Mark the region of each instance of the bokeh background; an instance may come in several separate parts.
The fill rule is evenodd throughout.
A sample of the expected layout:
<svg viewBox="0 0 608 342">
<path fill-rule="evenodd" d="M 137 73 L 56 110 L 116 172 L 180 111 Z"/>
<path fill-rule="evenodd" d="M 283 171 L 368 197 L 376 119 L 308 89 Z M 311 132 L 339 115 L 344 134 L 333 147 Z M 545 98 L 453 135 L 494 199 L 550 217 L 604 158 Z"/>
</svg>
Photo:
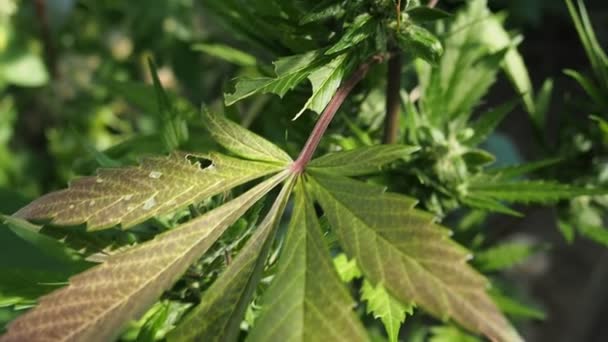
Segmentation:
<svg viewBox="0 0 608 342">
<path fill-rule="evenodd" d="M 120 144 L 137 133 L 153 134 L 161 122 L 155 109 L 146 105 L 147 101 L 127 100 L 116 81 L 151 82 L 145 59 L 153 57 L 158 65 L 160 78 L 165 87 L 188 98 L 194 104 L 217 100 L 234 74 L 234 66 L 195 49 L 198 42 L 220 42 L 244 48 L 242 41 L 228 33 L 227 29 L 207 15 L 201 3 L 208 0 L 0 0 L 0 212 L 9 214 L 39 195 L 64 186 L 73 176 L 91 172 L 96 153 Z M 608 254 L 603 247 L 582 239 L 568 245 L 554 226 L 549 209 L 528 208 L 525 219 L 498 217 L 491 222 L 494 228 L 508 238 L 533 240 L 551 246 L 511 273 L 547 313 L 546 320 L 529 324 L 524 330 L 530 341 L 608 341 L 608 327 L 604 323 L 608 310 Z M 494 0 L 489 2 L 493 10 L 507 13 L 507 26 L 525 36 L 520 48 L 536 88 L 549 76 L 555 81 L 554 95 L 549 112 L 549 132 L 558 132 L 563 114 L 584 117 L 587 113 L 568 112 L 563 102 L 580 93 L 578 86 L 562 73 L 564 69 L 587 70 L 589 65 L 564 3 L 559 0 Z M 488 144 L 501 160 L 517 162 L 533 159 L 536 154 L 533 129 L 526 114 L 521 110 L 511 114 Z M 7 230 L 0 228 L 0 282 L 18 281 L 1 270 L 5 267 L 64 269 L 59 261 L 51 260 Z M 604 0 L 585 0 L 602 46 L 608 46 L 608 2 Z M 255 121 L 253 129 L 270 138 L 283 137 L 292 122 L 289 116 L 268 122 Z M 507 80 L 500 80 L 486 99 L 488 105 L 499 104 L 513 95 Z M 158 151 L 159 141 L 143 139 L 133 150 L 134 154 Z M 440 0 L 440 7 L 454 10 L 463 1 Z M 9 320 L 12 314 L 0 308 L 0 323 Z M 310 125 L 311 118 L 305 119 L 297 125 Z"/>
</svg>

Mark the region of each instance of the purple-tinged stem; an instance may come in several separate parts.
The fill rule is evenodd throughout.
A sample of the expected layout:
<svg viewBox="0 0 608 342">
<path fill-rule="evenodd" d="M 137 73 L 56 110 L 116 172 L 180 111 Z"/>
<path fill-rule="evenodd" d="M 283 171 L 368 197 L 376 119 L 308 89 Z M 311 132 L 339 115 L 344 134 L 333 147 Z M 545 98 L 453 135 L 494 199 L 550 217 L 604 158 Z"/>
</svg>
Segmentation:
<svg viewBox="0 0 608 342">
<path fill-rule="evenodd" d="M 292 172 L 297 174 L 302 173 L 312 157 L 318 146 L 320 141 L 337 111 L 341 106 L 349 94 L 358 83 L 365 77 L 372 65 L 383 62 L 388 56 L 379 54 L 374 56 L 368 61 L 358 67 L 358 68 L 347 81 L 340 86 L 328 104 L 318 120 L 305 145 L 297 159 L 291 166 Z"/>
</svg>

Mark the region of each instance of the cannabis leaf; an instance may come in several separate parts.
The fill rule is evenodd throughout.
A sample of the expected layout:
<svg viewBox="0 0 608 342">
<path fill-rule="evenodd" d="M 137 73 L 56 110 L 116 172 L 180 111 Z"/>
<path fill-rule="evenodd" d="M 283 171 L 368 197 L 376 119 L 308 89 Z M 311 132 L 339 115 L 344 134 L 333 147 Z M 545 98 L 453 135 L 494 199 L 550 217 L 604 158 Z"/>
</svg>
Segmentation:
<svg viewBox="0 0 608 342">
<path fill-rule="evenodd" d="M 419 64 L 425 95 L 422 99 L 421 106 L 431 122 L 439 124 L 459 116 L 468 117 L 474 107 L 494 82 L 508 48 L 490 50 L 485 34 L 486 22 L 492 18 L 492 13 L 487 9 L 486 0 L 475 0 L 467 3 L 465 10 L 460 12 L 450 24 L 444 43 L 445 50 L 442 57 L 438 62 L 438 67 L 432 70 L 428 65 Z"/>
<path fill-rule="evenodd" d="M 312 94 L 303 107 L 295 116 L 294 120 L 298 118 L 305 110 L 309 109 L 317 113 L 321 113 L 335 93 L 339 86 L 347 70 L 347 53 L 334 58 L 331 62 L 330 62 L 312 72 L 308 77 L 312 85 Z"/>
<path fill-rule="evenodd" d="M 119 169 L 100 169 L 95 177 L 84 177 L 73 182 L 68 189 L 50 193 L 39 198 L 17 212 L 15 216 L 31 220 L 40 220 L 50 218 L 56 225 L 72 225 L 87 223 L 89 229 L 94 230 L 104 229 L 120 224 L 123 228 L 127 228 L 154 216 L 166 214 L 229 189 L 253 179 L 278 171 L 280 167 L 265 163 L 246 161 L 215 153 L 203 154 L 191 154 L 175 152 L 167 157 L 150 157 L 143 160 L 141 166 Z M 210 162 L 208 168 L 201 165 L 200 160 Z"/>
<path fill-rule="evenodd" d="M 480 270 L 487 271 L 493 271 L 507 269 L 523 262 L 538 251 L 539 247 L 526 243 L 506 242 L 476 253 L 474 262 Z"/>
<path fill-rule="evenodd" d="M 94 230 L 104 229 L 120 224 L 125 229 L 154 216 L 166 214 L 219 193 L 223 192 L 246 182 L 280 170 L 291 160 L 289 156 L 273 144 L 224 118 L 205 110 L 204 117 L 208 129 L 214 139 L 228 150 L 242 157 L 258 161 L 243 160 L 216 153 L 198 154 L 174 152 L 167 157 L 149 157 L 144 159 L 139 167 L 100 169 L 95 177 L 84 177 L 73 182 L 68 189 L 55 192 L 45 195 L 18 211 L 15 216 L 31 220 L 51 219 L 56 225 L 72 225 L 87 223 L 89 229 Z"/>
<path fill-rule="evenodd" d="M 389 163 L 399 159 L 405 159 L 411 154 L 420 148 L 396 144 L 392 145 L 378 145 L 362 147 L 353 150 L 330 153 L 315 159 L 310 162 L 308 169 L 314 171 L 328 173 L 345 176 L 358 176 L 378 172 L 381 167 Z"/>
<path fill-rule="evenodd" d="M 473 123 L 471 128 L 473 129 L 474 135 L 465 142 L 473 147 L 485 141 L 507 115 L 513 110 L 520 100 L 518 99 L 514 99 L 503 104 L 481 115 L 480 119 Z"/>
<path fill-rule="evenodd" d="M 324 241 L 312 202 L 302 182 L 299 182 L 296 191 L 294 210 L 285 244 L 282 251 L 277 272 L 270 288 L 266 291 L 262 300 L 262 311 L 249 335 L 248 340 L 255 341 L 335 341 L 339 340 L 358 341 L 367 340 L 365 331 L 353 311 L 353 301 L 348 291 L 341 281 L 332 263 L 328 250 Z"/>
<path fill-rule="evenodd" d="M 203 120 L 213 139 L 231 152 L 243 158 L 259 161 L 264 161 L 277 164 L 280 166 L 285 166 L 292 161 L 288 154 L 274 144 L 243 128 L 243 127 L 204 108 L 203 111 Z"/>
<path fill-rule="evenodd" d="M 102 264 L 71 278 L 68 286 L 41 298 L 39 305 L 34 309 L 11 323 L 6 334 L 0 338 L 1 342 L 16 341 L 29 341 L 50 338 L 58 340 L 103 341 L 115 338 L 128 320 L 139 317 L 149 306 L 185 272 L 188 267 L 204 253 L 221 234 L 258 200 L 288 176 L 288 172 L 282 172 L 263 182 L 237 198 L 211 211 L 200 217 L 158 236 L 152 240 L 129 249 L 122 253 L 111 256 Z"/>
<path fill-rule="evenodd" d="M 361 289 L 361 299 L 367 301 L 367 313 L 373 313 L 374 317 L 382 320 L 388 335 L 390 342 L 397 342 L 400 327 L 406 317 L 406 314 L 413 314 L 414 305 L 411 304 L 407 305 L 402 304 L 391 296 L 381 284 L 378 284 L 375 288 L 370 282 L 365 281 Z"/>
<path fill-rule="evenodd" d="M 286 183 L 266 217 L 249 241 L 245 248 L 240 252 L 234 262 L 213 284 L 206 292 L 200 303 L 168 337 L 169 341 L 191 341 L 195 340 L 214 341 L 231 341 L 236 340 L 240 325 L 261 275 L 272 243 L 277 226 L 287 203 L 296 178 L 292 176 Z"/>
<path fill-rule="evenodd" d="M 438 317 L 452 318 L 467 328 L 484 334 L 492 339 L 506 341 L 520 341 L 521 339 L 504 318 L 485 292 L 488 282 L 465 263 L 469 255 L 462 247 L 450 241 L 446 230 L 434 224 L 432 216 L 412 208 L 416 201 L 396 194 L 384 193 L 383 189 L 345 178 L 315 172 L 309 179 L 316 198 L 320 203 L 346 254 L 355 258 L 363 274 L 373 284 L 381 283 L 397 299 L 406 303 L 412 302 Z"/>
<path fill-rule="evenodd" d="M 320 59 L 319 57 L 323 55 L 323 51 L 315 50 L 299 55 L 284 57 L 274 62 L 276 77 L 260 77 L 256 78 L 246 77 L 238 79 L 236 84 L 234 93 L 225 95 L 225 101 L 226 105 L 231 105 L 239 101 L 255 94 L 273 93 L 283 97 L 286 93 L 308 77 L 313 70 L 318 66 Z"/>
<path fill-rule="evenodd" d="M 349 26 L 338 42 L 325 52 L 325 54 L 329 55 L 337 53 L 349 48 L 352 48 L 370 36 L 373 32 L 374 22 L 371 15 L 365 13 L 356 17 L 351 26 Z"/>
<path fill-rule="evenodd" d="M 551 203 L 563 199 L 567 199 L 587 195 L 598 195 L 605 194 L 608 190 L 601 188 L 584 188 L 548 181 L 502 181 L 498 180 L 490 181 L 484 177 L 475 180 L 468 185 L 467 190 L 470 194 L 500 201 L 524 203 Z"/>
</svg>

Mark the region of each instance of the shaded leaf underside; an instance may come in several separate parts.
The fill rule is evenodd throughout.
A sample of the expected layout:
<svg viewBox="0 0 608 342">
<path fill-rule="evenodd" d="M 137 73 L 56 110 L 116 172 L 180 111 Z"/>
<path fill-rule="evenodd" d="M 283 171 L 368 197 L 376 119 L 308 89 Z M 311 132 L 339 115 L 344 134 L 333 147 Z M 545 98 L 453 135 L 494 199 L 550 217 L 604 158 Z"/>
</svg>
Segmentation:
<svg viewBox="0 0 608 342">
<path fill-rule="evenodd" d="M 262 300 L 263 309 L 248 337 L 248 341 L 364 341 L 368 338 L 353 310 L 354 303 L 348 291 L 339 278 L 322 235 L 321 229 L 312 203 L 301 182 L 296 190 L 296 199 L 292 218 L 276 275 Z"/>
<path fill-rule="evenodd" d="M 467 328 L 484 334 L 493 340 L 508 341 L 520 341 L 521 339 L 502 315 L 486 293 L 487 281 L 467 264 L 467 251 L 449 239 L 448 231 L 434 224 L 432 216 L 414 209 L 415 201 L 403 196 L 383 192 L 377 187 L 344 178 L 315 173 L 312 181 L 315 197 L 320 203 L 343 248 L 348 255 L 355 258 L 365 276 L 374 284 L 382 283 L 390 294 L 405 304 L 412 302 L 440 318 L 452 318 Z"/>
<path fill-rule="evenodd" d="M 216 153 L 200 155 L 175 152 L 167 157 L 150 157 L 143 160 L 140 166 L 118 169 L 100 169 L 96 176 L 81 178 L 71 183 L 68 189 L 50 193 L 39 198 L 17 212 L 15 216 L 30 220 L 52 219 L 53 223 L 59 225 L 74 225 L 87 223 L 89 229 L 94 230 L 107 228 L 120 224 L 124 228 L 128 228 L 149 218 L 173 212 L 178 209 L 225 191 L 251 180 L 281 170 L 280 166 L 257 162 L 241 160 Z M 206 167 L 200 164 L 200 160 L 212 163 Z"/>
<path fill-rule="evenodd" d="M 68 286 L 41 298 L 39 305 L 34 309 L 11 323 L 6 334 L 0 338 L 0 342 L 49 340 L 56 341 L 108 341 L 118 336 L 125 323 L 139 316 L 168 288 L 180 277 L 182 273 L 210 247 L 214 241 L 254 203 L 288 176 L 288 172 L 282 172 L 263 182 L 232 201 L 211 211 L 200 217 L 159 236 L 150 241 L 108 258 L 106 262 L 72 278 Z"/>
</svg>

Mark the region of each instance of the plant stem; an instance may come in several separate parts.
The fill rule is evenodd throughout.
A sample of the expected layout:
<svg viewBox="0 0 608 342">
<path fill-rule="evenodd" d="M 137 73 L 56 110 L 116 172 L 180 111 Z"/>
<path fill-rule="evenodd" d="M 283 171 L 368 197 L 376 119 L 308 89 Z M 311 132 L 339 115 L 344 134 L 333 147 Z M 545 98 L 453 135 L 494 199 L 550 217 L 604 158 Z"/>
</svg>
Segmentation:
<svg viewBox="0 0 608 342">
<path fill-rule="evenodd" d="M 439 0 L 430 0 L 428 4 L 428 7 L 432 8 L 436 6 Z"/>
<path fill-rule="evenodd" d="M 401 106 L 400 97 L 401 80 L 402 58 L 400 53 L 395 53 L 388 62 L 387 77 L 386 100 L 386 110 L 383 143 L 388 144 L 393 144 L 397 142 L 399 123 L 399 118 Z"/>
<path fill-rule="evenodd" d="M 305 145 L 297 159 L 291 166 L 292 172 L 296 174 L 302 173 L 314 154 L 319 143 L 335 114 L 354 87 L 365 77 L 372 65 L 383 62 L 388 57 L 383 54 L 378 54 L 359 66 L 347 81 L 340 86 L 328 104 L 318 120 Z"/>
</svg>

